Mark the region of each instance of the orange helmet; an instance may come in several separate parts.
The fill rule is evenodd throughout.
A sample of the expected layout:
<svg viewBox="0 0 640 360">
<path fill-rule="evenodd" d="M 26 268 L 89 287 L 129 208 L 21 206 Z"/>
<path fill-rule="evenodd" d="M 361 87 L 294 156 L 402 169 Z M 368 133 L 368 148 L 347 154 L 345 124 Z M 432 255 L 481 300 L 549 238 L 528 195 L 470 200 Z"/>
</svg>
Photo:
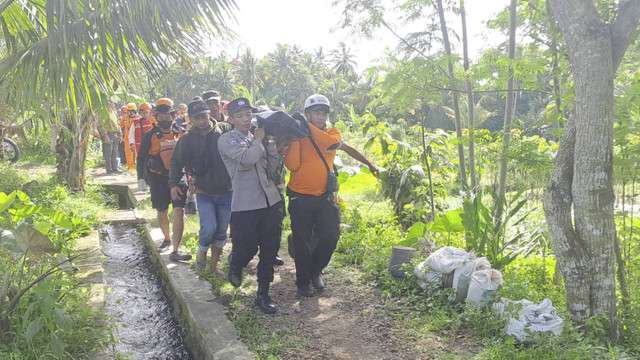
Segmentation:
<svg viewBox="0 0 640 360">
<path fill-rule="evenodd" d="M 175 105 L 174 104 L 173 101 L 169 98 L 161 98 L 157 101 L 157 105 L 160 105 L 165 104 L 171 106 Z"/>
<path fill-rule="evenodd" d="M 152 108 L 150 104 L 148 103 L 142 103 L 139 108 L 141 111 L 146 110 L 152 110 Z"/>
<path fill-rule="evenodd" d="M 128 103 L 127 105 L 126 103 L 125 109 L 128 110 L 136 110 L 136 105 L 133 103 Z"/>
</svg>

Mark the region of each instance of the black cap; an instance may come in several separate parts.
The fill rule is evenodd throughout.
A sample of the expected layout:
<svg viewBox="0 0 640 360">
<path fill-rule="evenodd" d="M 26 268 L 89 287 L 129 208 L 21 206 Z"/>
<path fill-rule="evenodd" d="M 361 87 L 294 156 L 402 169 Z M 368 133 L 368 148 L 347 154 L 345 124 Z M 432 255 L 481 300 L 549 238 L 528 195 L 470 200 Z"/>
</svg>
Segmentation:
<svg viewBox="0 0 640 360">
<path fill-rule="evenodd" d="M 219 102 L 221 99 L 220 93 L 217 91 L 213 90 L 209 90 L 205 92 L 202 95 L 203 100 L 206 102 L 210 100 L 216 100 Z"/>
<path fill-rule="evenodd" d="M 158 113 L 166 113 L 170 114 L 176 111 L 171 105 L 165 104 L 160 104 L 156 106 L 155 111 Z"/>
<path fill-rule="evenodd" d="M 237 98 L 228 103 L 227 108 L 227 110 L 230 116 L 234 114 L 243 108 L 249 108 L 253 111 L 251 112 L 256 112 L 259 110 L 253 107 L 252 107 L 248 99 L 246 98 Z"/>
<path fill-rule="evenodd" d="M 188 115 L 191 116 L 195 116 L 200 115 L 205 113 L 209 114 L 210 112 L 205 102 L 201 100 L 197 100 L 190 102 L 188 105 Z"/>
</svg>

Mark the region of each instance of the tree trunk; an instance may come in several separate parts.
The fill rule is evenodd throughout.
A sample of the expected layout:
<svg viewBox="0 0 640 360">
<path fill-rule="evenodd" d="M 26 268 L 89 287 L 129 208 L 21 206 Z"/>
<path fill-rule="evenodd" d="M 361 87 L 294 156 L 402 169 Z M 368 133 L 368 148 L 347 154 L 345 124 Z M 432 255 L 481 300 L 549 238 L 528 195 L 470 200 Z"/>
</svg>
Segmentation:
<svg viewBox="0 0 640 360">
<path fill-rule="evenodd" d="M 464 0 L 460 0 L 460 7 L 462 28 L 463 50 L 463 61 L 465 73 L 465 84 L 468 100 L 468 121 L 469 143 L 468 147 L 469 157 L 469 168 L 471 189 L 472 193 L 475 193 L 477 184 L 477 180 L 475 160 L 475 145 L 474 140 L 475 136 L 474 113 L 474 109 L 475 105 L 473 93 L 473 87 L 469 78 L 469 65 L 468 44 L 466 24 L 466 17 L 465 13 Z"/>
<path fill-rule="evenodd" d="M 498 187 L 498 197 L 495 206 L 494 231 L 498 231 L 502 225 L 502 220 L 504 204 L 504 197 L 506 193 L 506 185 L 508 166 L 508 161 L 506 154 L 511 138 L 511 126 L 513 119 L 515 107 L 514 76 L 514 69 L 510 64 L 508 70 L 506 102 L 503 129 L 503 146 L 500 164 L 499 180 Z M 516 0 L 511 0 L 510 5 L 510 19 L 508 56 L 511 61 L 515 58 L 515 35 L 517 23 L 516 22 Z"/>
<path fill-rule="evenodd" d="M 77 119 L 73 119 L 67 115 L 64 125 L 60 127 L 55 145 L 57 161 L 57 172 L 58 178 L 65 182 L 68 187 L 73 190 L 84 190 L 85 178 L 86 161 L 88 145 L 91 140 L 92 133 L 91 120 L 89 115 L 83 114 Z"/>
<path fill-rule="evenodd" d="M 611 25 L 601 20 L 593 2 L 581 0 L 549 0 L 550 7 L 559 25 L 569 51 L 569 59 L 574 79 L 575 109 L 569 120 L 556 157 L 549 186 L 545 192 L 543 203 L 553 249 L 565 282 L 567 308 L 573 321 L 582 322 L 593 315 L 602 314 L 607 318 L 609 337 L 617 340 L 617 316 L 615 286 L 615 254 L 616 232 L 614 220 L 613 164 L 613 111 L 614 107 L 613 84 L 615 72 L 627 48 L 630 34 L 637 28 L 640 17 L 640 3 L 636 1 L 623 1 L 615 12 L 619 15 Z"/>
<path fill-rule="evenodd" d="M 459 141 L 463 138 L 459 102 L 459 97 L 457 89 L 457 84 L 454 72 L 453 61 L 450 59 L 452 54 L 444 12 L 442 0 L 437 0 L 437 9 L 438 11 L 445 52 L 449 58 L 448 63 L 448 73 L 450 80 L 451 89 L 453 101 L 453 106 L 456 131 L 456 135 Z M 464 146 L 462 142 L 459 142 L 457 146 L 459 159 L 459 165 L 461 182 L 464 189 L 468 188 L 464 150 Z"/>
</svg>

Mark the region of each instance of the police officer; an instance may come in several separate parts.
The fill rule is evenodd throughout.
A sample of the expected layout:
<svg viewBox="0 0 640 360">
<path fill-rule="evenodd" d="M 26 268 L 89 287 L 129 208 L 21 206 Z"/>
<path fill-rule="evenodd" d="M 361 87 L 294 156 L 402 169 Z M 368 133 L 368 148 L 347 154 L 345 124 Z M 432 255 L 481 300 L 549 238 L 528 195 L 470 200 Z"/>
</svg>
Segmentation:
<svg viewBox="0 0 640 360">
<path fill-rule="evenodd" d="M 280 246 L 280 226 L 284 213 L 284 206 L 278 190 L 267 174 L 275 173 L 280 159 L 276 148 L 274 139 L 265 140 L 265 132 L 263 128 L 255 129 L 253 135 L 250 131 L 253 111 L 258 110 L 251 106 L 247 98 L 239 98 L 230 102 L 227 107 L 230 121 L 234 128 L 231 132 L 223 134 L 218 141 L 218 148 L 231 178 L 233 190 L 231 224 L 234 230 L 232 252 L 229 258 L 229 282 L 235 287 L 240 287 L 242 280 L 242 270 L 256 254 L 260 250 L 257 273 L 258 289 L 255 303 L 263 313 L 271 314 L 276 312 L 277 308 L 268 294 L 270 284 L 273 280 L 275 258 Z"/>
</svg>

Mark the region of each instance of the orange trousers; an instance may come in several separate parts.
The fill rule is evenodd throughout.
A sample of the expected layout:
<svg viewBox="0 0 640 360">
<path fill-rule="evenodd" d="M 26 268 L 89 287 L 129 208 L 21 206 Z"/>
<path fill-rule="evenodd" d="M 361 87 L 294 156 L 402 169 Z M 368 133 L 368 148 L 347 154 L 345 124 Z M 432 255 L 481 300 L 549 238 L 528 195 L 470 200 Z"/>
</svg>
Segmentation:
<svg viewBox="0 0 640 360">
<path fill-rule="evenodd" d="M 125 140 L 125 146 L 124 146 L 127 164 L 127 165 L 130 170 L 134 170 L 135 168 L 135 164 L 134 162 L 135 156 L 134 152 L 128 144 L 127 145 Z"/>
</svg>

